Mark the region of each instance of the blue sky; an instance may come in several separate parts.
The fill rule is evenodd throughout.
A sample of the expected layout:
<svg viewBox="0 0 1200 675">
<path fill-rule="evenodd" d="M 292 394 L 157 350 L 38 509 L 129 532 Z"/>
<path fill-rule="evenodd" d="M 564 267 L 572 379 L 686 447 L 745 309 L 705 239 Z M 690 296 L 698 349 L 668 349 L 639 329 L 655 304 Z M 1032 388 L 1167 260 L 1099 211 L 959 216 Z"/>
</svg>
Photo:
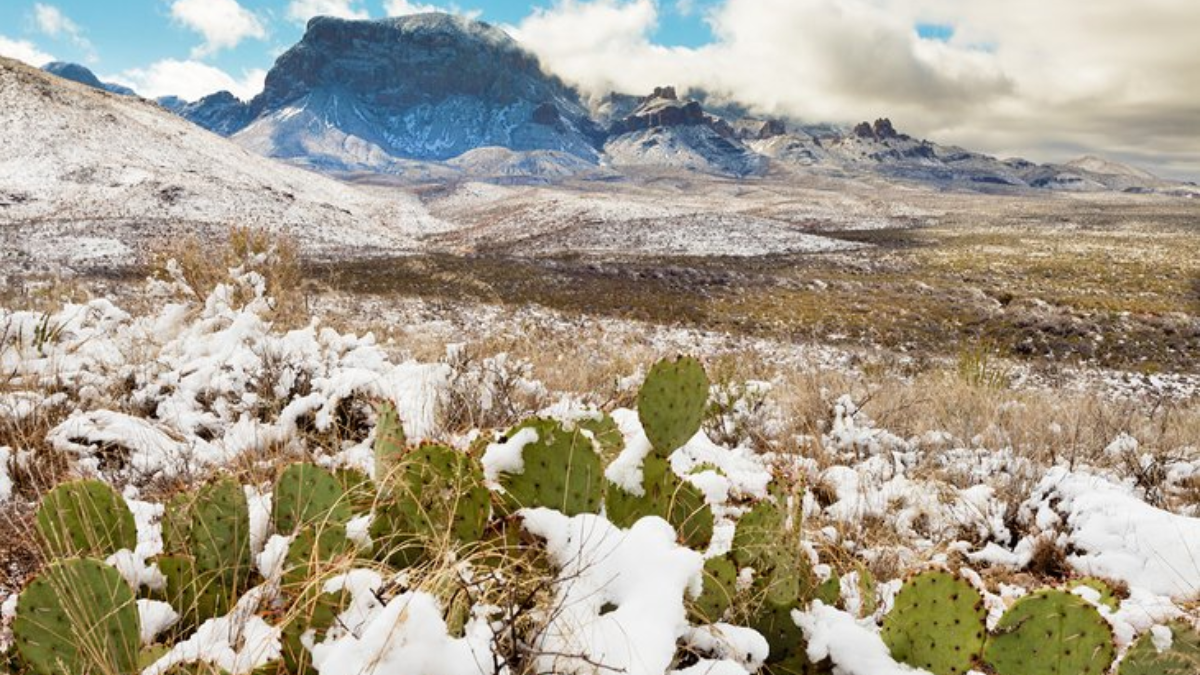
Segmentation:
<svg viewBox="0 0 1200 675">
<path fill-rule="evenodd" d="M 0 4 L 0 36 L 14 42 L 21 42 L 55 59 L 83 63 L 102 76 L 145 68 L 162 59 L 198 60 L 236 76 L 254 69 L 268 69 L 278 54 L 302 37 L 304 23 L 292 9 L 292 0 L 238 0 L 238 4 L 253 15 L 262 31 L 253 30 L 234 44 L 198 53 L 205 43 L 205 34 L 175 10 L 173 0 L 123 0 L 117 1 L 79 0 L 3 0 Z M 662 4 L 653 38 L 660 44 L 674 46 L 700 46 L 713 38 L 703 12 L 717 0 L 686 1 Z M 471 14 L 489 22 L 515 25 L 535 11 L 552 7 L 553 1 L 523 3 L 510 0 L 461 0 L 452 3 L 406 2 L 392 4 L 393 12 L 396 7 L 417 9 L 432 6 Z M 331 4 L 376 18 L 388 15 L 388 0 L 331 0 Z M 311 6 L 321 8 L 318 0 Z"/>
</svg>

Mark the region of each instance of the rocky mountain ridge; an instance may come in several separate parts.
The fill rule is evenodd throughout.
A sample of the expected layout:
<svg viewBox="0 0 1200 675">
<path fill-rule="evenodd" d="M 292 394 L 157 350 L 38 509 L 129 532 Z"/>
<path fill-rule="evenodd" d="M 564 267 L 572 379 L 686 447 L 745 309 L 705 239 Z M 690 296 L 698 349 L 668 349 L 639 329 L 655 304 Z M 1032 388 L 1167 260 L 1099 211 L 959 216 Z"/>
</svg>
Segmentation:
<svg viewBox="0 0 1200 675">
<path fill-rule="evenodd" d="M 222 91 L 194 102 L 160 98 L 162 106 L 259 154 L 319 170 L 340 173 L 383 173 L 418 182 L 464 176 L 501 180 L 553 181 L 580 176 L 611 176 L 611 172 L 680 170 L 747 179 L 774 171 L 820 172 L 829 175 L 868 174 L 953 188 L 987 191 L 1019 190 L 1156 192 L 1196 194 L 1192 186 L 1160 179 L 1144 171 L 1102 159 L 1084 158 L 1060 165 L 999 158 L 911 137 L 898 131 L 887 118 L 846 128 L 802 125 L 786 120 L 754 117 L 736 103 L 715 104 L 703 91 L 681 96 L 673 86 L 659 87 L 646 96 L 613 93 L 589 108 L 576 91 L 544 70 L 536 58 L 498 27 L 452 15 L 431 13 L 371 21 L 314 17 L 301 40 L 279 58 L 267 76 L 264 91 L 249 102 Z M 93 86 L 107 87 L 81 66 L 65 74 Z"/>
</svg>

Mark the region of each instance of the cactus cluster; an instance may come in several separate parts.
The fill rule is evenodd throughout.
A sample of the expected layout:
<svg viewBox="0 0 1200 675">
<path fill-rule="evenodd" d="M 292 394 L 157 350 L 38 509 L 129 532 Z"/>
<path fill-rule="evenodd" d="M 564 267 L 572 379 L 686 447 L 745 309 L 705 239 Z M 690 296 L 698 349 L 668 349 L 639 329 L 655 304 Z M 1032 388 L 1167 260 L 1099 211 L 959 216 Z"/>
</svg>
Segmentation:
<svg viewBox="0 0 1200 675">
<path fill-rule="evenodd" d="M 511 516 L 524 507 L 549 507 L 570 515 L 605 512 L 612 522 L 626 527 L 649 515 L 671 522 L 683 543 L 702 550 L 712 541 L 714 516 L 702 493 L 671 469 L 670 456 L 697 433 L 707 406 L 709 382 L 699 362 L 686 358 L 661 361 L 651 369 L 638 398 L 638 414 L 652 447 L 643 459 L 640 495 L 605 480 L 603 469 L 625 447 L 621 431 L 607 414 L 566 424 L 550 419 L 530 419 L 507 432 L 537 439 L 522 445 L 521 467 L 498 474 L 499 491 L 489 490 L 477 452 L 433 444 L 409 445 L 394 407 L 381 405 L 374 437 L 374 475 L 300 462 L 286 467 L 274 482 L 270 523 L 275 533 L 291 538 L 271 612 L 281 632 L 282 658 L 270 671 L 309 675 L 314 672 L 308 647 L 332 629 L 350 601 L 346 592 L 325 593 L 325 582 L 346 563 L 373 556 L 375 569 L 412 569 L 445 554 L 485 565 L 496 541 L 522 552 Z M 232 477 L 221 477 L 168 500 L 162 519 L 164 552 L 154 560 L 167 582 L 161 592 L 133 588 L 102 559 L 138 544 L 133 516 L 119 494 L 98 480 L 66 483 L 47 494 L 35 518 L 48 557 L 55 559 L 19 596 L 13 631 L 22 672 L 50 675 L 138 672 L 203 621 L 226 613 L 252 585 L 263 582 L 251 556 L 250 515 L 243 486 Z M 1100 594 L 1100 602 L 1114 609 L 1120 604 L 1111 588 L 1099 580 L 1083 579 L 1062 590 L 1041 590 L 1016 602 L 989 635 L 981 594 L 965 578 L 942 570 L 910 576 L 883 621 L 882 638 L 896 659 L 938 675 L 962 675 L 973 669 L 1001 675 L 1107 674 L 1115 658 L 1111 630 L 1095 607 L 1067 590 L 1084 584 Z M 703 623 L 738 622 L 762 632 L 768 643 L 767 671 L 773 675 L 832 673 L 831 662 L 812 663 L 792 614 L 815 600 L 841 606 L 843 596 L 858 596 L 860 617 L 876 612 L 876 587 L 869 571 L 861 565 L 819 583 L 800 533 L 799 495 L 777 483 L 737 519 L 731 552 L 705 561 L 702 589 L 687 607 L 692 620 Z M 1144 635 L 1122 660 L 1118 675 L 1176 675 L 1199 672 L 1200 638 L 1187 626 L 1173 625 L 1173 648 L 1162 652 Z M 165 644 L 139 651 L 138 594 L 168 601 L 183 617 Z M 351 520 L 370 513 L 370 549 L 358 550 L 346 535 Z M 469 597 L 457 595 L 446 607 L 448 625 L 461 631 L 472 606 Z M 170 673 L 217 672 L 209 664 L 178 664 Z"/>
<path fill-rule="evenodd" d="M 982 596 L 971 584 L 959 576 L 943 571 L 928 571 L 911 576 L 903 586 L 883 624 L 883 638 L 895 659 L 938 675 L 960 675 L 983 664 L 991 672 L 1001 675 L 1098 675 L 1109 671 L 1116 655 L 1111 629 L 1097 609 L 1082 598 L 1065 590 L 1043 589 L 1020 599 L 1003 615 L 990 635 L 987 631 Z"/>
</svg>

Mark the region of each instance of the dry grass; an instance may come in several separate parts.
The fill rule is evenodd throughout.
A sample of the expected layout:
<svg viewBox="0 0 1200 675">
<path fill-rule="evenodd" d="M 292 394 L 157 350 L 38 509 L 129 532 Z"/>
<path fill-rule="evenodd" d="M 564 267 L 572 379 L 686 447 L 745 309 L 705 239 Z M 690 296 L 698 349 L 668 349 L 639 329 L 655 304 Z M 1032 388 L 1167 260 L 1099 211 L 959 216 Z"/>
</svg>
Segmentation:
<svg viewBox="0 0 1200 675">
<path fill-rule="evenodd" d="M 264 278 L 267 293 L 274 302 L 271 318 L 284 327 L 295 327 L 307 323 L 309 314 L 298 243 L 291 237 L 258 229 L 232 226 L 223 242 L 206 241 L 194 235 L 162 241 L 150 248 L 150 276 L 163 281 L 174 281 L 201 306 L 217 285 L 228 281 L 232 269 L 256 273 Z M 237 295 L 236 289 L 234 301 L 244 304 L 252 298 Z"/>
</svg>

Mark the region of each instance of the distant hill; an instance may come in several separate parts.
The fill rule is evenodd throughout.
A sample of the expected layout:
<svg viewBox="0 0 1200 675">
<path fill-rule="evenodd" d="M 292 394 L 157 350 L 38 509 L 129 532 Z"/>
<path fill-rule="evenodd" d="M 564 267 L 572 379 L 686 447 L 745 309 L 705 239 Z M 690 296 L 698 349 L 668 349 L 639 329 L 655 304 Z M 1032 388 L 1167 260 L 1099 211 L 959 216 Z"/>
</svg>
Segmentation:
<svg viewBox="0 0 1200 675">
<path fill-rule="evenodd" d="M 118 84 L 102 82 L 91 70 L 79 64 L 66 62 L 52 62 L 42 66 L 43 70 L 60 77 L 101 90 L 120 95 L 133 96 L 137 95 L 132 89 Z"/>
<path fill-rule="evenodd" d="M 0 193 L 0 268 L 48 264 L 60 260 L 131 264 L 139 248 L 151 240 L 194 233 L 223 233 L 230 225 L 252 225 L 293 234 L 312 256 L 338 252 L 411 250 L 421 233 L 441 227 L 415 199 L 398 192 L 386 197 L 368 195 L 342 183 L 259 156 L 202 129 L 143 99 L 99 93 L 88 86 L 62 80 L 13 60 L 0 58 Z"/>
</svg>

